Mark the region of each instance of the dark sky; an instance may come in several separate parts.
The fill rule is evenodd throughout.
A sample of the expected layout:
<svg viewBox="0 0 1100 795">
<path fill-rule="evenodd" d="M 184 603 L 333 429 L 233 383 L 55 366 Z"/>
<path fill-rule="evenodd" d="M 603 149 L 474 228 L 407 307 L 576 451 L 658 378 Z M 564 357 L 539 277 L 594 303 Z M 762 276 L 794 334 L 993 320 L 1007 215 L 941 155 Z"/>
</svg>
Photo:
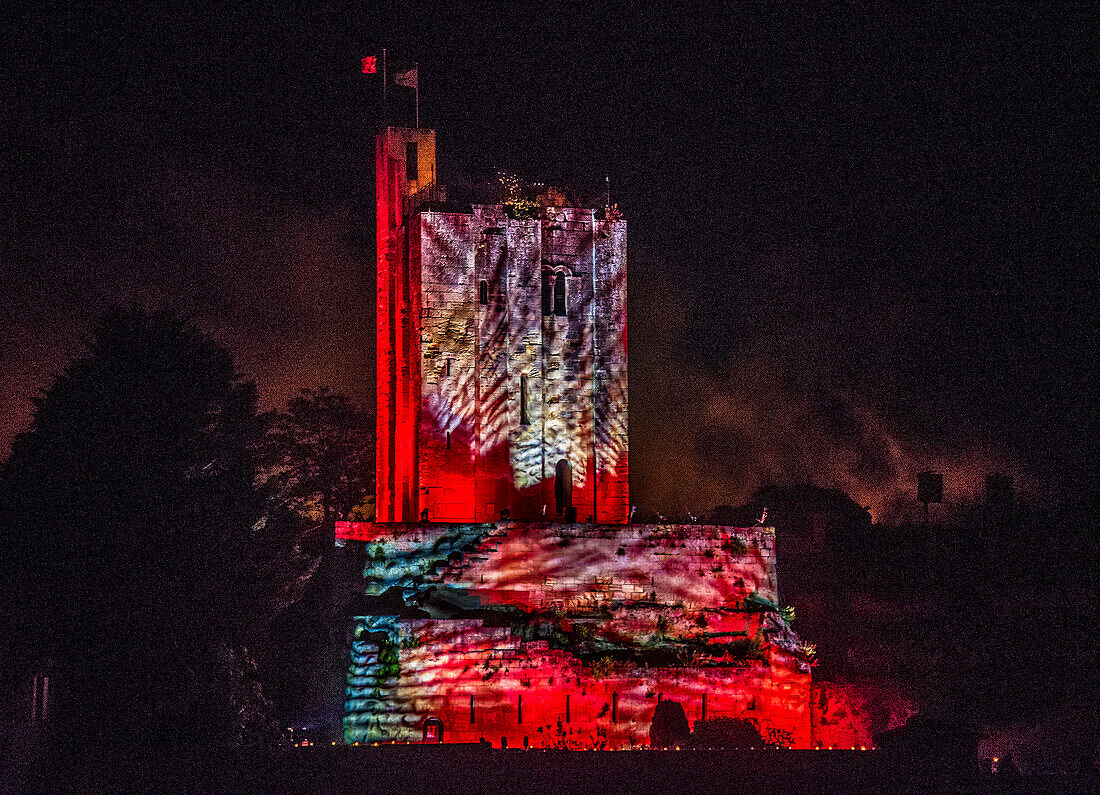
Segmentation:
<svg viewBox="0 0 1100 795">
<path fill-rule="evenodd" d="M 358 58 L 387 46 L 392 61 L 420 62 L 422 125 L 438 129 L 441 177 L 459 183 L 501 167 L 597 196 L 606 176 L 629 225 L 631 439 L 634 499 L 645 509 L 686 510 L 742 501 L 760 484 L 809 481 L 847 489 L 879 516 L 896 515 L 925 466 L 945 471 L 949 500 L 962 501 L 994 469 L 1009 471 L 1037 501 L 1056 501 L 1093 481 L 1096 221 L 1086 210 L 1095 197 L 1096 27 L 1087 10 L 1027 8 L 919 12 L 848 7 L 815 14 L 797 4 L 751 7 L 713 4 L 700 13 L 604 11 L 594 3 L 429 6 L 317 3 L 255 7 L 37 5 L 6 13 L 3 29 L 0 176 L 0 451 L 30 419 L 30 399 L 75 352 L 94 317 L 112 301 L 178 308 L 230 347 L 269 405 L 278 405 L 300 386 L 327 385 L 373 401 L 373 134 L 378 122 L 378 78 L 359 74 Z M 398 114 L 408 111 L 408 90 L 393 88 Z"/>
</svg>

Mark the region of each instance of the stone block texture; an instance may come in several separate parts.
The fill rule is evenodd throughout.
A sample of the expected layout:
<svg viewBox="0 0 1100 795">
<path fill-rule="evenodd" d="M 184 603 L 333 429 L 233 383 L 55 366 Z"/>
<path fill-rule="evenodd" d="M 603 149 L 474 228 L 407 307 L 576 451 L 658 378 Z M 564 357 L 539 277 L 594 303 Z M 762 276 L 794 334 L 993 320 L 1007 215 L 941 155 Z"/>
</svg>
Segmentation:
<svg viewBox="0 0 1100 795">
<path fill-rule="evenodd" d="M 341 566 L 362 574 L 340 582 L 351 589 L 351 644 L 343 723 L 345 742 L 488 742 L 497 747 L 612 749 L 647 745 L 656 705 L 666 698 L 681 703 L 690 722 L 723 717 L 751 719 L 773 744 L 810 748 L 814 722 L 836 742 L 856 744 L 863 736 L 850 733 L 826 698 L 814 714 L 810 707 L 812 650 L 801 642 L 779 607 L 774 532 L 767 527 L 629 524 L 626 223 L 580 207 L 546 206 L 533 213 L 502 205 L 447 206 L 435 181 L 435 135 L 429 130 L 386 128 L 377 141 L 377 523 L 338 522 L 336 534 Z"/>
<path fill-rule="evenodd" d="M 363 572 L 364 613 L 355 617 L 346 692 L 344 728 L 346 742 L 424 742 L 429 724 L 442 730 L 443 742 L 488 742 L 509 747 L 622 748 L 646 745 L 656 704 L 665 697 L 682 703 L 690 721 L 720 717 L 747 717 L 787 746 L 810 747 L 810 661 L 777 607 L 773 532 L 769 529 L 686 525 L 591 525 L 503 522 L 476 524 L 407 524 L 339 523 L 337 532 L 344 554 L 357 555 Z M 395 614 L 397 596 L 404 607 Z"/>
<path fill-rule="evenodd" d="M 380 136 L 377 153 L 378 207 L 378 451 L 376 508 L 379 521 L 416 521 L 425 510 L 430 521 L 495 521 L 506 508 L 513 519 L 552 520 L 574 514 L 578 521 L 624 522 L 629 514 L 626 307 L 626 223 L 598 220 L 594 209 L 548 207 L 535 219 L 509 218 L 502 206 L 472 206 L 469 212 L 437 212 L 418 200 L 430 186 L 409 178 L 409 145 L 424 143 L 417 166 L 434 174 L 434 135 L 431 131 L 388 129 Z"/>
</svg>

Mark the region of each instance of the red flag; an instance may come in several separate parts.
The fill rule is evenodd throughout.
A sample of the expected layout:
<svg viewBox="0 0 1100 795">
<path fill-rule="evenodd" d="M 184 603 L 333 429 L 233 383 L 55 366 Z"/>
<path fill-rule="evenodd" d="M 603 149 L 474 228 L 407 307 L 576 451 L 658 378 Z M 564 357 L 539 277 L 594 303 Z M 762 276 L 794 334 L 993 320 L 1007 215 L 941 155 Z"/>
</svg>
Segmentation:
<svg viewBox="0 0 1100 795">
<path fill-rule="evenodd" d="M 362 69 L 362 73 L 367 74 L 372 74 L 377 72 L 377 61 L 376 56 L 368 56 L 361 59 Z"/>
</svg>

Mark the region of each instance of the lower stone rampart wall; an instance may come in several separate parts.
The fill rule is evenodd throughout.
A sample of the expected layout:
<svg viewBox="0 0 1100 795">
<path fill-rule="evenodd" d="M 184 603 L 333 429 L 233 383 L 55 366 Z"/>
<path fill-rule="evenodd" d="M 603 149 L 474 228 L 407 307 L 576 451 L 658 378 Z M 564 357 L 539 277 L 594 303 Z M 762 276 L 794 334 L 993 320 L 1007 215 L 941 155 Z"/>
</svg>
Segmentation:
<svg viewBox="0 0 1100 795">
<path fill-rule="evenodd" d="M 679 702 L 691 724 L 705 717 L 750 718 L 779 745 L 810 748 L 810 658 L 778 607 L 773 530 L 764 527 L 742 528 L 701 525 L 606 525 L 502 522 L 489 524 L 406 524 L 338 523 L 338 543 L 362 570 L 362 614 L 356 615 L 344 726 L 347 742 L 422 742 L 429 718 L 441 721 L 444 742 L 484 742 L 511 747 L 622 748 L 647 745 L 654 711 L 662 698 Z"/>
<path fill-rule="evenodd" d="M 704 718 L 735 717 L 750 718 L 782 744 L 792 747 L 810 747 L 809 674 L 794 659 L 744 660 L 735 665 L 717 666 L 638 667 L 601 657 L 589 665 L 570 652 L 551 648 L 546 641 L 523 641 L 507 627 L 486 627 L 481 620 L 404 620 L 391 617 L 364 617 L 358 626 L 347 693 L 346 741 L 365 743 L 380 741 L 421 742 L 428 718 L 441 720 L 444 742 L 488 742 L 496 746 L 546 748 L 611 749 L 649 745 L 650 725 L 658 702 L 664 698 L 682 704 L 690 724 Z"/>
</svg>

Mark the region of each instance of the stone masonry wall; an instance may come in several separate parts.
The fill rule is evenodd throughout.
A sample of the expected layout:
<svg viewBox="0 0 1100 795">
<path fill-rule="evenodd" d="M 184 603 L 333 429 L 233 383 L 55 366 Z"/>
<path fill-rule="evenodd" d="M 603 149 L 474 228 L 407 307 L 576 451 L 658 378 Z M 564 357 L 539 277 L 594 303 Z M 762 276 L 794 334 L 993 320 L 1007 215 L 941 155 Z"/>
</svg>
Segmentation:
<svg viewBox="0 0 1100 795">
<path fill-rule="evenodd" d="M 338 540 L 361 543 L 371 550 L 364 572 L 368 593 L 378 595 L 393 587 L 422 589 L 430 586 L 464 593 L 467 603 L 517 606 L 526 609 L 563 608 L 641 600 L 695 609 L 740 608 L 746 598 L 754 595 L 765 602 L 778 603 L 774 529 L 764 527 L 740 528 L 706 525 L 573 525 L 546 523 L 445 524 L 437 523 L 394 525 L 340 521 L 337 525 Z"/>
<path fill-rule="evenodd" d="M 568 462 L 573 506 L 579 519 L 625 520 L 629 509 L 627 437 L 625 222 L 596 222 L 593 210 L 550 208 L 546 219 L 509 219 L 498 206 L 476 206 L 471 214 L 424 212 L 411 222 L 415 229 L 418 296 L 419 345 L 422 374 L 418 444 L 419 508 L 427 508 L 429 519 L 444 521 L 493 521 L 507 507 L 513 519 L 539 520 L 561 517 L 554 493 L 560 462 Z M 543 281 L 551 286 L 562 279 L 566 285 L 566 313 L 546 312 Z"/>
<path fill-rule="evenodd" d="M 447 741 L 507 741 L 511 747 L 620 747 L 646 744 L 655 703 L 665 696 L 681 703 L 692 721 L 707 716 L 749 717 L 802 748 L 808 745 L 810 667 L 795 636 L 777 612 L 773 530 L 696 525 L 578 525 L 535 523 L 379 525 L 341 522 L 336 529 L 342 546 L 361 561 L 364 594 L 391 606 L 396 593 L 413 615 L 358 615 L 347 692 L 346 736 L 349 742 L 418 741 L 427 718 L 442 720 Z"/>
<path fill-rule="evenodd" d="M 595 453 L 598 464 L 596 501 L 598 521 L 626 523 L 629 518 L 629 503 L 627 314 L 626 224 L 621 221 L 597 221 L 594 244 L 595 334 Z"/>
<path fill-rule="evenodd" d="M 350 742 L 421 742 L 428 718 L 442 721 L 445 742 L 489 742 L 498 747 L 613 749 L 648 745 L 650 726 L 657 703 L 666 698 L 682 704 L 690 724 L 704 718 L 736 717 L 753 719 L 764 731 L 779 729 L 793 746 L 808 746 L 810 673 L 782 662 L 748 660 L 736 667 L 588 667 L 568 652 L 552 649 L 543 641 L 523 642 L 505 627 L 486 627 L 481 620 L 436 621 L 365 617 L 358 626 L 349 681 L 345 741 Z"/>
</svg>

